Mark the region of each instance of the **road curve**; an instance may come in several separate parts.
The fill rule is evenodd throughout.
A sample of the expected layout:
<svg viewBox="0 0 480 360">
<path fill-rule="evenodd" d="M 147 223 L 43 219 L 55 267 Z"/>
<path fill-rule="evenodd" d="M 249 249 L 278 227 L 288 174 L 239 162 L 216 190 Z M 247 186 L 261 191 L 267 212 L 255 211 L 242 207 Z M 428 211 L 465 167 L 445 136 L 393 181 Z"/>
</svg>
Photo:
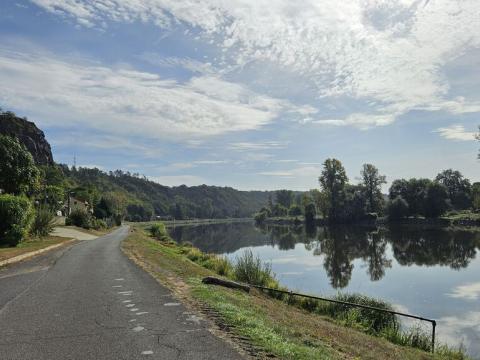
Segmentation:
<svg viewBox="0 0 480 360">
<path fill-rule="evenodd" d="M 120 250 L 120 243 L 128 235 L 128 227 L 122 227 L 112 233 L 94 240 L 81 242 L 69 248 L 64 248 L 0 270 L 0 359 L 34 359 L 38 360 L 79 359 L 241 359 L 240 355 L 229 345 L 209 332 L 204 322 L 188 311 L 163 287 L 148 274 L 131 262 Z"/>
</svg>

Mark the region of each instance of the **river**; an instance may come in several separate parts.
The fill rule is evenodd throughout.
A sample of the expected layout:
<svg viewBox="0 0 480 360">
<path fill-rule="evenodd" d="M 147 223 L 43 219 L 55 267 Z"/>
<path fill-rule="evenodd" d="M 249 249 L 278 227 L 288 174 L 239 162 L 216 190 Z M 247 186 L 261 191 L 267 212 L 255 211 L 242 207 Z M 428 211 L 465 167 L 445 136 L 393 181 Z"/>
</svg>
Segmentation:
<svg viewBox="0 0 480 360">
<path fill-rule="evenodd" d="M 480 359 L 480 261 L 477 256 L 480 245 L 480 232 L 465 230 L 432 229 L 424 230 L 404 226 L 379 228 L 351 227 L 344 226 L 332 228 L 316 227 L 268 226 L 258 227 L 249 222 L 170 227 L 170 235 L 178 242 L 189 242 L 204 251 L 224 255 L 233 260 L 246 249 L 250 249 L 264 261 L 271 263 L 272 268 L 281 284 L 304 293 L 327 296 L 340 292 L 359 293 L 389 301 L 399 310 L 437 320 L 438 340 L 442 343 L 465 347 L 468 353 L 476 359 Z M 420 326 L 430 332 L 429 324 L 405 323 L 406 326 Z"/>
</svg>

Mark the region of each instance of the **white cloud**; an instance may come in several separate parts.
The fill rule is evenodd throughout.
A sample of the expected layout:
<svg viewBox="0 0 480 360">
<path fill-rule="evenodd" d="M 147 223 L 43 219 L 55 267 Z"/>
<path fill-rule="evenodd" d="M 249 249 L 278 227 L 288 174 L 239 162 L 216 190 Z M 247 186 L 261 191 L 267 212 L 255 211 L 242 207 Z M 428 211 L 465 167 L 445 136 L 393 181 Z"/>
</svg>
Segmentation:
<svg viewBox="0 0 480 360">
<path fill-rule="evenodd" d="M 101 23 L 106 20 L 128 22 L 138 21 L 152 23 L 164 28 L 170 28 L 180 23 L 197 29 L 206 40 L 215 44 L 225 55 L 223 60 L 230 66 L 241 66 L 257 62 L 266 62 L 276 66 L 278 71 L 286 69 L 308 79 L 315 85 L 317 94 L 322 98 L 350 97 L 364 102 L 367 107 L 364 114 L 353 114 L 332 124 L 356 125 L 363 128 L 389 124 L 402 114 L 414 109 L 434 110 L 441 109 L 453 112 L 479 111 L 479 106 L 466 100 L 461 105 L 449 98 L 449 82 L 442 70 L 444 66 L 471 49 L 480 46 L 480 3 L 476 0 L 455 0 L 433 1 L 403 0 L 394 1 L 372 0 L 357 0 L 340 2 L 336 0 L 303 0 L 292 2 L 288 0 L 259 0 L 255 1 L 239 0 L 224 1 L 214 0 L 110 0 L 106 2 L 91 0 L 30 0 L 47 11 L 71 18 L 88 26 Z"/>
<path fill-rule="evenodd" d="M 239 142 L 231 143 L 229 146 L 230 149 L 240 151 L 253 151 L 259 150 L 280 149 L 287 148 L 288 142 L 276 141 L 264 141 L 262 142 Z"/>
<path fill-rule="evenodd" d="M 265 176 L 286 177 L 292 177 L 294 174 L 292 172 L 288 171 L 263 171 L 265 172 L 260 172 L 257 174 Z"/>
<path fill-rule="evenodd" d="M 437 128 L 434 132 L 438 133 L 446 139 L 451 140 L 467 141 L 471 141 L 475 140 L 476 132 L 466 131 L 463 125 L 455 124 L 448 127 Z"/>
<path fill-rule="evenodd" d="M 195 77 L 184 83 L 162 78 L 155 74 L 127 69 L 106 67 L 95 63 L 79 63 L 60 60 L 48 54 L 41 54 L 37 52 L 16 52 L 0 48 L 0 78 L 10 86 L 0 87 L 0 100 L 7 106 L 22 109 L 26 112 L 35 113 L 37 117 L 48 119 L 55 124 L 90 126 L 106 132 L 127 135 L 139 135 L 154 138 L 188 139 L 220 134 L 227 132 L 257 129 L 271 122 L 284 111 L 294 111 L 295 107 L 288 102 L 258 94 L 243 86 L 225 81 L 213 76 L 201 76 Z"/>
<path fill-rule="evenodd" d="M 452 291 L 452 293 L 446 294 L 451 297 L 464 299 L 469 300 L 473 300 L 471 301 L 478 300 L 480 297 L 480 282 L 476 282 L 478 283 L 473 283 L 462 285 L 455 287 Z"/>
</svg>

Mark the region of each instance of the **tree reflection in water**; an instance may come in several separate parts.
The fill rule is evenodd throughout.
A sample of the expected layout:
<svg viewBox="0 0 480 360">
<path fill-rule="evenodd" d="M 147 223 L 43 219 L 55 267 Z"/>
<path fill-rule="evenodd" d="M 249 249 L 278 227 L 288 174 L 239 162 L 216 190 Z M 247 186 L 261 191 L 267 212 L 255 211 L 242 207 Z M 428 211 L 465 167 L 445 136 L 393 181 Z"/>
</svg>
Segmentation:
<svg viewBox="0 0 480 360">
<path fill-rule="evenodd" d="M 392 265 L 391 255 L 402 266 L 416 265 L 421 266 L 448 266 L 453 269 L 465 268 L 475 256 L 480 236 L 478 232 L 446 229 L 420 230 L 403 226 L 378 228 L 354 227 L 350 226 L 320 227 L 265 225 L 257 228 L 250 223 L 233 223 L 227 224 L 176 227 L 170 230 L 172 237 L 179 242 L 189 241 L 204 251 L 219 253 L 230 253 L 242 248 L 268 245 L 275 246 L 282 250 L 291 250 L 300 243 L 315 256 L 324 256 L 323 265 L 328 275 L 332 287 L 339 289 L 345 287 L 349 284 L 354 267 L 353 261 L 359 259 L 364 262 L 371 281 L 377 281 L 383 278 L 386 272 Z M 390 246 L 391 252 L 386 251 Z"/>
</svg>

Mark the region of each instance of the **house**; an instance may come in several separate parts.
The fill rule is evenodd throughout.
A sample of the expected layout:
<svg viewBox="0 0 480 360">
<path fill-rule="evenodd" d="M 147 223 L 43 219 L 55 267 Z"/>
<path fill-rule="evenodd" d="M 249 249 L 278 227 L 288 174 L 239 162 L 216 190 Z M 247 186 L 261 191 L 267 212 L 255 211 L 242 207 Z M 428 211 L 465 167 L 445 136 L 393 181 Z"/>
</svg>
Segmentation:
<svg viewBox="0 0 480 360">
<path fill-rule="evenodd" d="M 85 201 L 69 196 L 67 204 L 67 216 L 69 216 L 73 211 L 78 210 L 93 213 L 93 210 L 87 201 Z"/>
</svg>

